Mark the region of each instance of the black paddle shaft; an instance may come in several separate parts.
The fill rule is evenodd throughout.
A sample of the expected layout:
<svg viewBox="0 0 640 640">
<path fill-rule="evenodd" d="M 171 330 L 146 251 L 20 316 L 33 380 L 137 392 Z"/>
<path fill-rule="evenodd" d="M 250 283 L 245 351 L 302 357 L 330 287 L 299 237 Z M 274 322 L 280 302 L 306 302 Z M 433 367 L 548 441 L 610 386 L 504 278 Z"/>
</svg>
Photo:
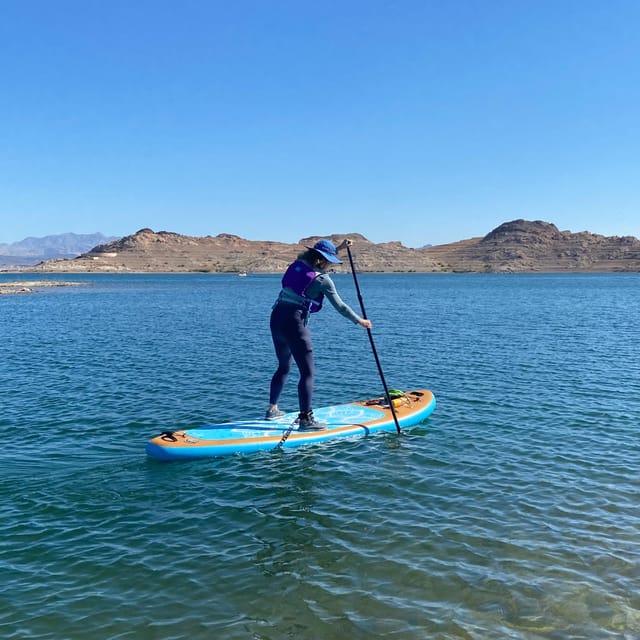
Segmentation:
<svg viewBox="0 0 640 640">
<path fill-rule="evenodd" d="M 368 335 L 374 357 L 383 386 L 386 399 L 393 417 L 397 432 L 400 433 L 400 427 L 392 400 L 389 394 L 389 392 L 382 368 L 376 349 L 371 330 L 367 328 Z M 347 244 L 347 252 L 350 264 L 355 286 L 362 313 L 363 318 L 367 319 L 366 311 L 364 305 L 363 299 L 357 278 L 356 271 L 351 251 Z"/>
</svg>

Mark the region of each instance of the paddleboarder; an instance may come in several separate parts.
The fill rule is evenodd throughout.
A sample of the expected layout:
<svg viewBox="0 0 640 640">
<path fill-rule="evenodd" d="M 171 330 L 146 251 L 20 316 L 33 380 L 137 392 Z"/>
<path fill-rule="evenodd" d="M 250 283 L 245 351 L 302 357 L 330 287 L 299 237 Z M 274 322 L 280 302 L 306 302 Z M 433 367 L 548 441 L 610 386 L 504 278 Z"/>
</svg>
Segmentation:
<svg viewBox="0 0 640 640">
<path fill-rule="evenodd" d="M 314 431 L 326 429 L 326 425 L 313 417 L 312 402 L 315 370 L 311 335 L 308 326 L 309 314 L 319 312 L 326 298 L 343 317 L 367 329 L 371 329 L 371 321 L 358 315 L 340 298 L 333 281 L 327 272 L 331 264 L 342 264 L 336 253 L 352 245 L 351 240 L 345 239 L 337 248 L 330 240 L 324 239 L 307 248 L 287 268 L 282 279 L 282 288 L 271 312 L 270 327 L 278 365 L 270 384 L 269 407 L 265 416 L 265 420 L 275 420 L 286 413 L 278 408 L 278 401 L 294 360 L 301 375 L 298 384 L 299 413 L 298 422 L 300 431 Z"/>
</svg>

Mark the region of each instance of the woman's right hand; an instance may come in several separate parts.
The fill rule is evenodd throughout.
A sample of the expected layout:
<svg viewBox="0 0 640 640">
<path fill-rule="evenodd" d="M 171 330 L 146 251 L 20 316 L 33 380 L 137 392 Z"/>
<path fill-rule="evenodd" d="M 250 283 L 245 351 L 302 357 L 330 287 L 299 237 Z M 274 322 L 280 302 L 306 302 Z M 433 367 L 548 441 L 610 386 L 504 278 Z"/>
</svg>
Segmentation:
<svg viewBox="0 0 640 640">
<path fill-rule="evenodd" d="M 365 319 L 361 318 L 359 321 L 360 326 L 370 330 L 372 327 L 372 323 L 369 319 Z"/>
</svg>

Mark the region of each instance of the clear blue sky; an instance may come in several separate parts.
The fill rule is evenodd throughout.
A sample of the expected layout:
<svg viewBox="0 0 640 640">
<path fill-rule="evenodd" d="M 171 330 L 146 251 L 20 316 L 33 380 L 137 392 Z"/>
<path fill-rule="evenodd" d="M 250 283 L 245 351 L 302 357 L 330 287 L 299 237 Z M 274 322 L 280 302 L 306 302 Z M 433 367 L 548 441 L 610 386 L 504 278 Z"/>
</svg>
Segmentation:
<svg viewBox="0 0 640 640">
<path fill-rule="evenodd" d="M 305 236 L 360 232 L 374 242 L 399 240 L 408 246 L 439 244 L 484 234 L 505 221 L 520 218 L 553 222 L 561 229 L 616 235 L 640 235 L 640 1 L 627 0 L 0 0 L 0 243 L 64 232 L 128 235 L 143 227 L 197 236 L 230 232 L 249 239 L 294 242 Z"/>
</svg>

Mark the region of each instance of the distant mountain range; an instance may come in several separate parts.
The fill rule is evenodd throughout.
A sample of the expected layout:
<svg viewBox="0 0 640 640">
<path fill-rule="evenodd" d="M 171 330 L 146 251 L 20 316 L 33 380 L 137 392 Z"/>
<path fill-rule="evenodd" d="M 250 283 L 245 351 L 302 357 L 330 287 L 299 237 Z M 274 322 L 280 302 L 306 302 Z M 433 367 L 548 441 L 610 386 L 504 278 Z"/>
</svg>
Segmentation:
<svg viewBox="0 0 640 640">
<path fill-rule="evenodd" d="M 327 235 L 337 246 L 346 236 L 353 240 L 352 250 L 357 268 L 363 272 L 474 272 L 497 273 L 534 272 L 640 272 L 640 240 L 632 236 L 608 237 L 588 232 L 561 231 L 552 223 L 541 221 L 514 220 L 502 224 L 484 236 L 447 244 L 415 249 L 405 247 L 399 242 L 372 243 L 359 233 Z M 266 241 L 252 241 L 230 234 L 201 237 L 192 237 L 165 231 L 156 232 L 145 227 L 132 235 L 94 246 L 80 256 L 64 260 L 56 259 L 43 261 L 33 269 L 44 272 L 195 272 L 218 273 L 281 273 L 296 255 L 320 238 L 314 237 L 303 238 L 295 244 Z M 349 263 L 334 266 L 336 271 L 348 271 Z"/>
<path fill-rule="evenodd" d="M 108 237 L 101 233 L 85 234 L 65 233 L 57 235 L 51 235 L 43 237 L 28 237 L 23 240 L 12 243 L 0 243 L 0 266 L 5 267 L 34 265 L 45 260 L 56 259 L 69 259 L 74 258 L 88 251 L 94 247 L 118 239 L 114 237 Z"/>
</svg>

